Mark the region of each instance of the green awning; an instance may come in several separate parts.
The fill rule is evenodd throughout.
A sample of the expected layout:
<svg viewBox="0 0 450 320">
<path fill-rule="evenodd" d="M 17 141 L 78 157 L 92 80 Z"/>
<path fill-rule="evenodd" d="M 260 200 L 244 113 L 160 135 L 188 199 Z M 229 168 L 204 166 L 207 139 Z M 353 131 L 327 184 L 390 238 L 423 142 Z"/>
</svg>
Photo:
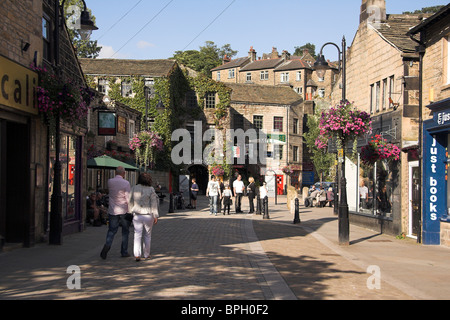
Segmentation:
<svg viewBox="0 0 450 320">
<path fill-rule="evenodd" d="M 115 169 L 120 166 L 124 167 L 125 170 L 138 170 L 138 168 L 110 157 L 105 155 L 90 159 L 87 162 L 87 167 L 90 168 L 102 168 Z"/>
</svg>

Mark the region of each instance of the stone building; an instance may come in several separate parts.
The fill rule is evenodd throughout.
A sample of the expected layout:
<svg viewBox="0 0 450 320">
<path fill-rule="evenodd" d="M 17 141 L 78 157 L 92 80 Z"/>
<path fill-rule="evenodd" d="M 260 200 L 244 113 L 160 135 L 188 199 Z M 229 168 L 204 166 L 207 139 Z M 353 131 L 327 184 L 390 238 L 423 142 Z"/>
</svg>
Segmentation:
<svg viewBox="0 0 450 320">
<path fill-rule="evenodd" d="M 425 15 L 386 14 L 386 0 L 363 0 L 361 7 L 360 24 L 351 45 L 348 49 L 346 63 L 347 68 L 346 95 L 347 100 L 354 102 L 357 108 L 371 114 L 373 131 L 372 136 L 378 134 L 391 143 L 406 151 L 418 143 L 419 93 L 419 56 L 415 49 L 417 43 L 407 35 L 409 29 L 421 23 Z M 357 159 L 346 161 L 347 189 L 348 202 L 351 213 L 351 222 L 367 226 L 379 231 L 396 235 L 404 233 L 412 237 L 417 237 L 417 229 L 412 228 L 413 213 L 411 203 L 411 192 L 415 188 L 414 171 L 418 164 L 417 160 L 402 151 L 400 161 L 379 161 L 373 165 L 364 165 L 360 160 L 359 153 Z M 382 209 L 377 199 L 383 186 L 386 186 L 390 204 L 389 209 Z M 369 189 L 369 202 L 360 202 L 359 189 L 363 184 Z M 332 95 L 333 103 L 337 103 L 341 98 L 340 88 L 336 86 L 337 93 Z M 367 144 L 371 137 L 364 137 L 358 141 L 359 149 Z"/>
<path fill-rule="evenodd" d="M 230 128 L 235 130 L 242 129 L 246 134 L 251 129 L 256 129 L 258 134 L 258 143 L 247 142 L 245 153 L 246 155 L 245 163 L 240 163 L 237 158 L 234 168 L 243 173 L 244 177 L 252 176 L 256 178 L 266 176 L 276 176 L 276 189 L 279 194 L 283 194 L 287 185 L 297 185 L 302 168 L 303 154 L 303 133 L 302 120 L 304 115 L 303 104 L 303 99 L 288 87 L 263 86 L 252 84 L 227 84 L 226 86 L 232 89 L 230 107 Z M 285 167 L 290 167 L 294 173 L 289 175 L 282 171 Z M 250 156 L 256 157 L 251 161 Z"/>
<path fill-rule="evenodd" d="M 0 246 L 16 244 L 28 247 L 48 238 L 50 225 L 50 200 L 53 190 L 53 165 L 55 152 L 48 127 L 39 115 L 35 89 L 39 83 L 38 74 L 32 70 L 32 66 L 41 66 L 54 73 L 60 71 L 64 80 L 85 86 L 84 77 L 77 60 L 75 51 L 71 43 L 65 25 L 60 30 L 60 46 L 56 48 L 54 33 L 56 27 L 55 18 L 55 1 L 48 0 L 40 1 L 23 0 L 19 1 L 5 0 L 0 5 L 0 12 L 2 16 L 0 38 L 0 61 L 2 77 L 2 94 L 0 102 L 0 195 Z M 61 141 L 62 221 L 62 235 L 83 230 L 83 218 L 85 214 L 83 182 L 85 178 L 86 155 L 83 151 L 83 137 L 87 130 L 85 124 L 77 125 L 61 122 Z M 56 50 L 59 50 L 59 69 L 55 70 Z"/>
<path fill-rule="evenodd" d="M 115 105 L 125 116 L 123 125 L 127 134 L 121 135 L 123 141 L 116 141 L 123 150 L 127 150 L 128 142 L 132 137 L 131 132 L 136 133 L 147 128 L 154 130 L 162 135 L 165 142 L 165 153 L 161 156 L 153 173 L 155 180 L 172 193 L 172 185 L 179 183 L 172 175 L 172 168 L 169 160 L 171 145 L 171 132 L 183 125 L 182 106 L 185 101 L 184 93 L 188 87 L 185 76 L 185 71 L 181 70 L 176 61 L 167 59 L 143 60 L 113 59 L 87 59 L 81 58 L 80 63 L 91 87 L 105 95 L 106 99 L 110 100 L 110 106 Z M 105 148 L 115 138 L 111 136 L 96 138 L 97 143 L 102 143 Z M 137 119 L 135 111 L 141 114 L 140 123 L 136 123 Z M 91 119 L 95 122 L 95 114 Z"/>
<path fill-rule="evenodd" d="M 408 31 L 408 35 L 416 42 L 416 51 L 419 56 L 419 83 L 420 87 L 419 98 L 419 125 L 423 124 L 422 134 L 419 138 L 418 144 L 408 149 L 408 157 L 415 157 L 417 163 L 413 170 L 414 185 L 421 186 L 413 189 L 411 206 L 414 211 L 415 225 L 422 243 L 433 245 L 450 245 L 450 221 L 449 217 L 450 209 L 450 185 L 448 177 L 448 166 L 449 158 L 448 154 L 450 131 L 449 127 L 450 99 L 450 5 L 448 4 L 436 13 Z M 418 153 L 422 155 L 422 163 L 417 157 Z"/>
</svg>

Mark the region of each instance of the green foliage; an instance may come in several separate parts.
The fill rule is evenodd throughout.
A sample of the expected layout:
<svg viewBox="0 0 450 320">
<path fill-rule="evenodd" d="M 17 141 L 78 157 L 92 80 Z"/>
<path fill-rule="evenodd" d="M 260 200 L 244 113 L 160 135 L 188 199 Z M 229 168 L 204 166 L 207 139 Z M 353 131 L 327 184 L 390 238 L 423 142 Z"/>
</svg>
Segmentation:
<svg viewBox="0 0 450 320">
<path fill-rule="evenodd" d="M 315 115 L 308 115 L 307 122 L 307 127 L 308 129 L 303 135 L 307 147 L 310 153 L 312 153 L 312 160 L 317 173 L 325 179 L 329 181 L 332 170 L 331 170 L 334 164 L 335 158 L 335 154 L 330 154 L 325 150 L 317 148 L 315 142 L 320 133 L 319 125 L 321 110 L 316 110 Z"/>
<path fill-rule="evenodd" d="M 224 56 L 232 57 L 236 55 L 237 51 L 232 50 L 230 44 L 223 45 L 220 49 L 211 41 L 206 41 L 204 46 L 201 46 L 199 51 L 195 50 L 181 51 L 176 51 L 174 55 L 171 59 L 174 59 L 181 64 L 186 66 L 198 72 L 203 75 L 211 76 L 211 72 L 210 70 L 220 65 L 222 62 Z"/>
<path fill-rule="evenodd" d="M 65 21 L 67 25 L 70 38 L 77 52 L 77 56 L 81 58 L 97 58 L 100 52 L 102 47 L 99 47 L 97 41 L 85 40 L 81 39 L 80 33 L 75 29 L 70 27 L 74 22 L 72 17 L 76 17 L 73 10 L 70 10 L 72 6 L 76 6 L 80 9 L 80 13 L 84 8 L 82 0 L 67 0 L 64 4 Z M 89 9 L 88 10 L 92 20 L 95 24 L 95 15 L 94 17 Z"/>
<path fill-rule="evenodd" d="M 310 43 L 308 43 L 304 45 L 299 47 L 297 45 L 295 48 L 294 55 L 297 56 L 302 56 L 303 54 L 303 50 L 306 49 L 307 49 L 313 58 L 316 59 L 317 57 L 315 51 L 315 45 Z"/>
<path fill-rule="evenodd" d="M 443 5 L 437 5 L 439 6 L 425 7 L 419 10 L 415 10 L 414 12 L 410 12 L 408 11 L 402 13 L 404 14 L 416 14 L 425 13 L 429 13 L 433 14 L 437 12 L 442 8 L 445 6 Z"/>
</svg>

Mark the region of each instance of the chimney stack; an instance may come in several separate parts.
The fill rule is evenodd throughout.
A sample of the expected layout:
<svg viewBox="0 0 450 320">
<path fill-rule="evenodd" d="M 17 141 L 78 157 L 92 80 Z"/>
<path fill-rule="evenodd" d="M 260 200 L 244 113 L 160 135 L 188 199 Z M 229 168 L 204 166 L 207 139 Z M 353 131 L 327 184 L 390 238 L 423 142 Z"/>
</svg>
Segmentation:
<svg viewBox="0 0 450 320">
<path fill-rule="evenodd" d="M 249 53 L 247 54 L 249 54 L 250 62 L 253 62 L 257 60 L 256 57 L 256 52 L 253 48 L 253 46 L 251 46 L 250 49 Z"/>
<path fill-rule="evenodd" d="M 225 64 L 231 61 L 231 58 L 230 58 L 225 54 L 223 58 L 223 60 L 222 64 Z"/>
<path fill-rule="evenodd" d="M 381 22 L 386 20 L 386 0 L 362 0 L 362 3 L 360 13 L 360 24 L 364 22 L 370 23 L 376 26 L 380 24 Z"/>
</svg>

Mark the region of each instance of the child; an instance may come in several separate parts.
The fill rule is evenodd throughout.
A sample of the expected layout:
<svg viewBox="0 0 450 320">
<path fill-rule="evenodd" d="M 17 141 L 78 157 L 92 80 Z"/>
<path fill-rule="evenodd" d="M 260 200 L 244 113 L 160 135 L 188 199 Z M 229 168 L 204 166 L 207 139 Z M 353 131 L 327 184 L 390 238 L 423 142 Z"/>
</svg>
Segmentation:
<svg viewBox="0 0 450 320">
<path fill-rule="evenodd" d="M 223 215 L 225 215 L 225 210 L 227 210 L 229 216 L 230 212 L 230 207 L 232 200 L 231 201 L 232 193 L 229 185 L 227 184 L 224 191 L 223 192 L 223 202 L 224 208 Z"/>
</svg>

